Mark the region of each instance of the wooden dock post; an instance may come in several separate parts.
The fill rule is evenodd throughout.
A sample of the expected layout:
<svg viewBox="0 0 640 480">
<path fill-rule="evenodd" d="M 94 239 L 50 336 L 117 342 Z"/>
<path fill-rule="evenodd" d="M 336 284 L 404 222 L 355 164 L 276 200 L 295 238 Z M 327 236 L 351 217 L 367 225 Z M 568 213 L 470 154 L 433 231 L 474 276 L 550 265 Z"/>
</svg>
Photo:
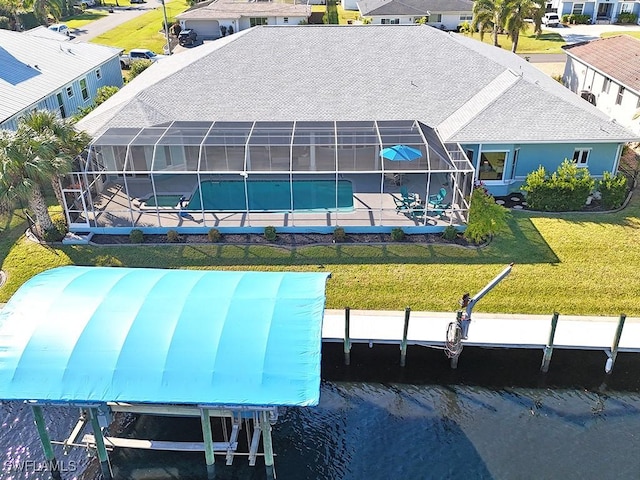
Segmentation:
<svg viewBox="0 0 640 480">
<path fill-rule="evenodd" d="M 272 480 L 276 479 L 274 465 L 274 456 L 271 432 L 271 425 L 269 419 L 269 411 L 263 410 L 261 413 L 261 418 L 260 422 L 262 431 L 264 455 L 265 462 L 266 476 L 267 480 Z"/>
<path fill-rule="evenodd" d="M 406 306 L 405 312 L 403 335 L 401 343 L 401 349 L 400 366 L 405 368 L 406 363 L 407 343 L 407 339 L 409 323 L 411 308 Z"/>
<path fill-rule="evenodd" d="M 113 477 L 107 451 L 105 445 L 104 438 L 99 423 L 96 408 L 89 408 L 90 419 L 95 440 L 98 457 L 100 463 L 103 480 L 112 480 Z"/>
<path fill-rule="evenodd" d="M 212 433 L 209 409 L 203 408 L 201 411 L 201 421 L 203 436 L 205 457 L 207 469 L 207 480 L 214 480 L 216 476 L 215 469 L 215 464 L 214 445 Z"/>
<path fill-rule="evenodd" d="M 345 307 L 345 325 L 344 348 L 344 361 L 346 366 L 350 366 L 350 351 L 351 347 L 350 334 L 350 307 Z"/>
<path fill-rule="evenodd" d="M 541 372 L 546 373 L 548 372 L 549 367 L 552 355 L 554 342 L 554 338 L 558 321 L 559 316 L 559 312 L 554 312 L 551 322 L 551 327 L 547 344 L 544 349 L 544 352 L 541 367 Z"/>
<path fill-rule="evenodd" d="M 626 314 L 621 314 L 619 320 L 617 328 L 611 350 L 611 353 L 605 364 L 605 372 L 609 375 L 612 371 L 614 366 L 618 351 L 619 344 L 623 329 L 626 318 Z"/>
<path fill-rule="evenodd" d="M 32 410 L 35 418 L 35 422 L 45 455 L 46 460 L 50 468 L 51 476 L 52 480 L 61 480 L 61 476 L 57 461 L 54 454 L 52 445 L 46 427 L 42 410 L 39 405 L 32 405 Z"/>
</svg>

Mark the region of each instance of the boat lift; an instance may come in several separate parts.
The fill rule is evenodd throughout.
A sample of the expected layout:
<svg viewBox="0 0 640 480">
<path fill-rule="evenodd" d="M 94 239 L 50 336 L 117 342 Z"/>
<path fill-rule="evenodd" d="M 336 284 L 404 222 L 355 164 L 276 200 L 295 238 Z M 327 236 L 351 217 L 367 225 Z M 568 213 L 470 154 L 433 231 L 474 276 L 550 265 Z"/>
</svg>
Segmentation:
<svg viewBox="0 0 640 480">
<path fill-rule="evenodd" d="M 451 368 L 457 368 L 458 359 L 463 349 L 463 340 L 467 339 L 468 332 L 472 317 L 472 311 L 477 302 L 487 294 L 511 272 L 514 263 L 511 263 L 498 275 L 492 280 L 479 292 L 474 297 L 470 297 L 470 293 L 465 293 L 460 301 L 461 309 L 457 311 L 456 320 L 448 325 L 446 334 L 445 353 L 451 359 Z"/>
</svg>

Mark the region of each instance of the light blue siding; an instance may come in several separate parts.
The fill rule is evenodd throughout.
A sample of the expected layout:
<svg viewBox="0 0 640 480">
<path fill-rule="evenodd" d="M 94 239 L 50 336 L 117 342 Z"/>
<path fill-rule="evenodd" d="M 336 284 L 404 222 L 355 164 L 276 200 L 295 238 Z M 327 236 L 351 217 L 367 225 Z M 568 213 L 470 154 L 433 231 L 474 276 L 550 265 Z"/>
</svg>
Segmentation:
<svg viewBox="0 0 640 480">
<path fill-rule="evenodd" d="M 115 86 L 119 88 L 123 86 L 123 80 L 118 55 L 110 60 L 89 70 L 86 74 L 76 79 L 71 83 L 53 91 L 50 95 L 13 116 L 0 124 L 0 129 L 16 130 L 18 119 L 26 113 L 35 110 L 48 110 L 56 112 L 60 112 L 58 101 L 56 97 L 58 93 L 62 93 L 63 102 L 65 113 L 67 118 L 73 116 L 80 107 L 86 107 L 91 105 L 99 88 L 105 86 Z M 86 101 L 83 99 L 80 84 L 81 79 L 86 79 L 87 85 L 87 92 L 89 96 Z M 67 93 L 67 87 L 71 87 L 74 96 L 69 97 Z M 101 77 L 99 80 L 95 71 L 100 70 Z"/>
</svg>

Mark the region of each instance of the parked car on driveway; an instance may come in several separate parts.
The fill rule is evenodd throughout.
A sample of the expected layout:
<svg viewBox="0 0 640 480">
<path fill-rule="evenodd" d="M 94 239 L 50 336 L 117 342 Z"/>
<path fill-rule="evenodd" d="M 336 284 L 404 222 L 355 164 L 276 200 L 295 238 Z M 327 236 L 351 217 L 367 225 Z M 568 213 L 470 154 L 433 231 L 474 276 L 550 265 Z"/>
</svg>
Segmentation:
<svg viewBox="0 0 640 480">
<path fill-rule="evenodd" d="M 48 27 L 48 29 L 65 35 L 70 36 L 70 30 L 67 25 L 63 24 L 53 24 Z"/>
<path fill-rule="evenodd" d="M 132 62 L 138 60 L 150 60 L 152 63 L 166 56 L 158 54 L 147 49 L 132 49 L 129 54 L 120 55 L 120 63 L 122 69 L 126 69 L 130 68 Z"/>
<path fill-rule="evenodd" d="M 557 13 L 546 13 L 542 18 L 542 24 L 549 27 L 556 27 L 560 25 L 560 19 Z"/>
<path fill-rule="evenodd" d="M 185 46 L 191 46 L 195 44 L 197 40 L 197 34 L 194 30 L 188 29 L 186 30 L 182 30 L 178 35 L 178 40 L 180 45 Z"/>
</svg>

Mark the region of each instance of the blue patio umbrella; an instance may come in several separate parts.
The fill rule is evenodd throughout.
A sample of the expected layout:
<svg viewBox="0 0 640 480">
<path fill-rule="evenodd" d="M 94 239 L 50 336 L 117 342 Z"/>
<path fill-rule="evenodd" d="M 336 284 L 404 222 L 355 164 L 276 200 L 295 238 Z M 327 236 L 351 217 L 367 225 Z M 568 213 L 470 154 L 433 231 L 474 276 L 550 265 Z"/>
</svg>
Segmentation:
<svg viewBox="0 0 640 480">
<path fill-rule="evenodd" d="M 405 145 L 397 145 L 382 149 L 380 153 L 380 156 L 391 161 L 412 161 L 422 157 L 421 151 L 415 148 Z"/>
</svg>

